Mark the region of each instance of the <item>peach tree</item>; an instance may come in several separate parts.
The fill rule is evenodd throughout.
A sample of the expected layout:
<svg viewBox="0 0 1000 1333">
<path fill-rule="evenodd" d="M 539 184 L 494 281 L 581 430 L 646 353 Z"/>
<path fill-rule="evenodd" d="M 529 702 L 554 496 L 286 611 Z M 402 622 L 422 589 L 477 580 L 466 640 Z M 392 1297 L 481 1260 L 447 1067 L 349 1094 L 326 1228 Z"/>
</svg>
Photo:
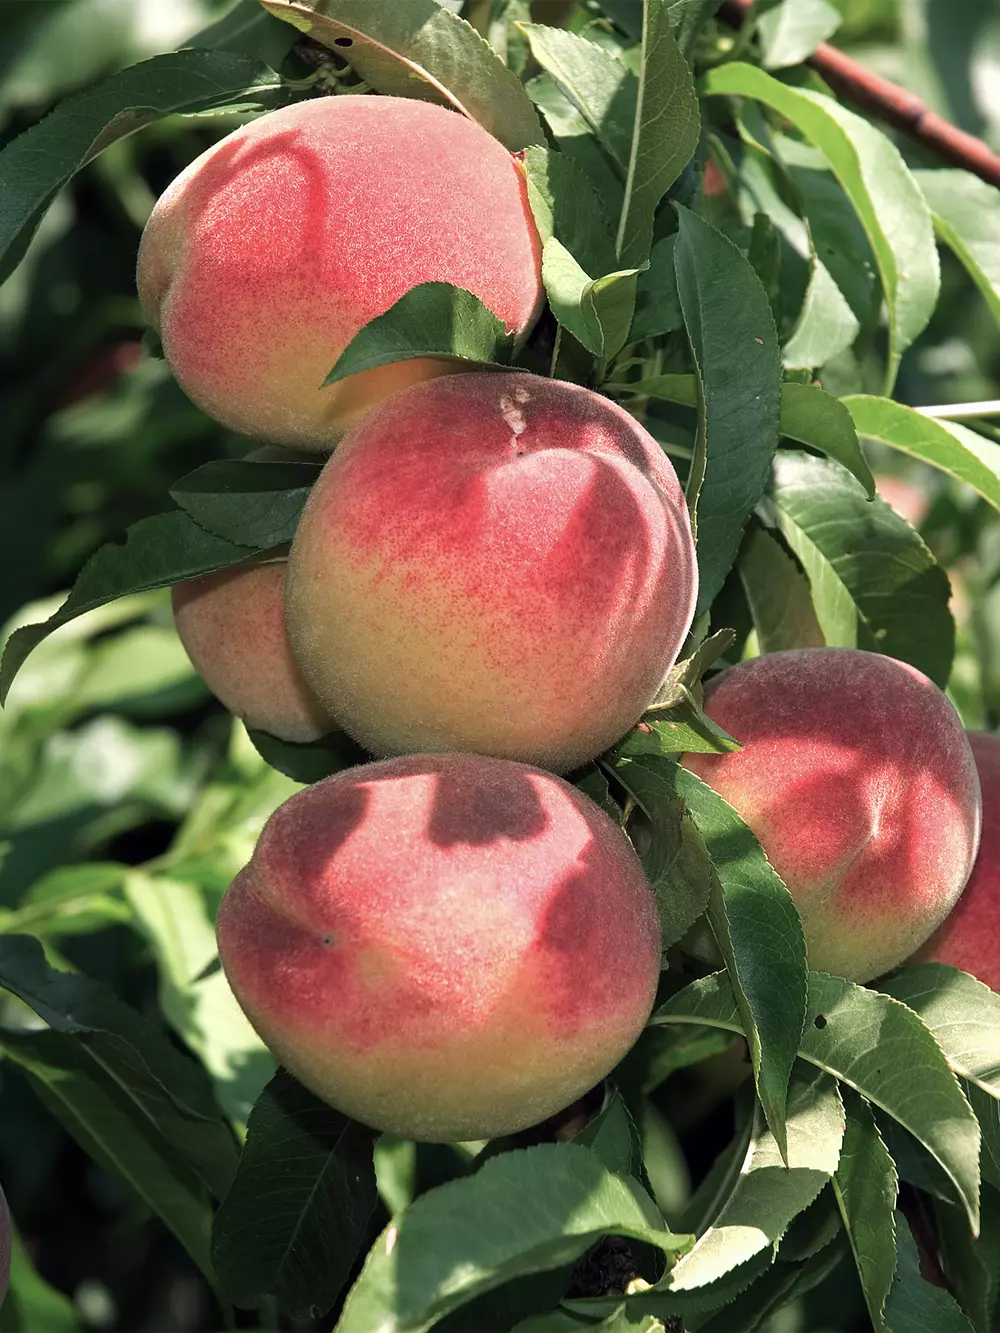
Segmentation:
<svg viewBox="0 0 1000 1333">
<path fill-rule="evenodd" d="M 917 356 L 955 292 L 995 340 L 1000 314 L 1000 159 L 827 45 L 851 7 L 822 0 L 404 0 L 240 0 L 171 50 L 89 77 L 0 150 L 0 275 L 14 307 L 32 282 L 59 289 L 44 249 L 69 191 L 98 178 L 139 253 L 139 297 L 107 325 L 131 329 L 114 412 L 87 419 L 92 386 L 70 393 L 66 453 L 107 450 L 115 488 L 136 487 L 130 459 L 157 459 L 121 530 L 97 506 L 62 557 L 69 595 L 30 603 L 9 624 L 1 669 L 5 856 L 0 866 L 0 1054 L 77 1146 L 170 1235 L 205 1294 L 205 1327 L 336 1328 L 340 1333 L 847 1330 L 989 1333 L 997 1324 L 1000 1157 L 1000 875 L 995 867 L 1000 708 L 992 614 L 1000 469 L 995 401 L 918 406 Z M 400 1119 L 342 1104 L 337 1006 L 372 1017 L 405 954 L 459 996 L 472 945 L 445 946 L 478 911 L 486 968 L 508 964 L 520 946 L 487 911 L 526 899 L 538 859 L 516 839 L 515 779 L 440 789 L 434 854 L 394 846 L 408 803 L 363 828 L 365 902 L 407 891 L 392 963 L 372 950 L 349 997 L 335 968 L 283 943 L 310 890 L 344 858 L 330 828 L 376 774 L 448 771 L 454 755 L 367 768 L 373 757 L 455 749 L 545 767 L 528 770 L 601 844 L 599 865 L 565 888 L 561 972 L 517 955 L 502 1058 L 463 1040 L 419 1056 L 432 982 L 397 989 L 378 1021 L 418 1042 L 380 1067 Z M 32 1265 L 17 1184 L 0 1198 L 1 1329 L 72 1329 L 81 1314 Z M 589 1059 L 533 1039 L 557 984 L 572 995 L 628 996 L 640 1009 Z M 514 1115 L 460 1142 L 405 1136 L 416 1087 L 489 1104 L 495 1076 Z M 77 945 L 124 935 L 150 969 L 153 993 L 84 966 Z M 653 942 L 604 949 L 605 934 L 648 898 Z M 281 871 L 248 915 L 234 895 L 265 862 Z M 290 997 L 325 1023 L 322 1039 L 284 1022 Z M 184 474 L 159 478 L 163 436 L 183 441 Z M 501 894 L 471 862 L 456 846 L 503 861 Z M 126 154 L 157 143 L 156 194 Z M 155 824 L 162 845 L 139 856 L 126 835 Z M 496 395 L 510 484 L 495 482 Z M 282 152 L 308 164 L 297 190 L 282 173 Z M 553 585 L 573 614 L 544 617 Z M 510 1087 L 531 1066 L 522 1115 Z"/>
</svg>

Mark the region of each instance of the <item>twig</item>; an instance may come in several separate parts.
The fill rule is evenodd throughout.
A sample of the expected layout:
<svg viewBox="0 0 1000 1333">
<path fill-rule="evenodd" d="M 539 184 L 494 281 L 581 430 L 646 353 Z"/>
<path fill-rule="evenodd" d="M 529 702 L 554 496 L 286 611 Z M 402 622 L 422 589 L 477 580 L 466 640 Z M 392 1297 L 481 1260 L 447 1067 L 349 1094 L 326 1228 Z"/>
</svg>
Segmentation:
<svg viewBox="0 0 1000 1333">
<path fill-rule="evenodd" d="M 1000 157 L 981 140 L 955 126 L 927 107 L 919 97 L 876 74 L 831 45 L 825 43 L 820 45 L 808 62 L 840 96 L 896 128 L 949 163 L 963 168 L 991 184 L 1000 187 Z M 718 15 L 731 26 L 739 28 L 750 11 L 752 0 L 724 0 Z"/>
<path fill-rule="evenodd" d="M 918 413 L 930 418 L 958 420 L 994 416 L 1000 416 L 1000 400 L 984 400 L 984 401 L 950 404 L 921 406 L 914 409 Z"/>
</svg>

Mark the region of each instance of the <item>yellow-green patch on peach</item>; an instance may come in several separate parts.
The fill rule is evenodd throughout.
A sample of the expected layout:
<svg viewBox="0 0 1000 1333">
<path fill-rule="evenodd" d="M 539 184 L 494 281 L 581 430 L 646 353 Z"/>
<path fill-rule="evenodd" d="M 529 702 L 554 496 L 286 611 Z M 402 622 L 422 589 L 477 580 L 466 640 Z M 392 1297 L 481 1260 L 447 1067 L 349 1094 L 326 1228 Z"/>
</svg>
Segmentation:
<svg viewBox="0 0 1000 1333">
<path fill-rule="evenodd" d="M 492 754 L 567 772 L 608 747 L 633 725 L 654 697 L 688 633 L 695 602 L 698 576 L 687 509 L 675 472 L 657 442 L 618 405 L 578 385 L 513 372 L 454 375 L 402 391 L 376 408 L 343 442 L 327 463 L 304 509 L 289 557 L 286 616 L 292 649 L 314 693 L 353 737 L 376 755 L 457 749 Z"/>
<path fill-rule="evenodd" d="M 235 994 L 263 1040 L 297 1078 L 340 1110 L 377 1128 L 419 1139 L 453 1142 L 511 1133 L 550 1116 L 598 1082 L 629 1049 L 649 1016 L 660 968 L 660 932 L 655 902 L 638 860 L 621 831 L 586 796 L 551 774 L 500 759 L 457 754 L 408 757 L 350 769 L 297 793 L 270 817 L 250 863 L 231 886 L 217 917 L 220 956 Z"/>
<path fill-rule="evenodd" d="M 683 763 L 715 789 L 746 820 L 789 889 L 803 918 L 810 967 L 864 982 L 901 963 L 948 915 L 966 884 L 980 839 L 981 800 L 974 759 L 958 716 L 942 692 L 917 669 L 886 656 L 850 649 L 813 648 L 771 654 L 728 669 L 708 684 L 704 703 L 709 716 L 743 743 L 742 751 L 722 756 L 687 754 Z"/>
<path fill-rule="evenodd" d="M 138 261 L 138 291 L 149 321 L 159 332 L 167 361 L 185 392 L 208 413 L 234 430 L 280 443 L 329 449 L 343 429 L 393 390 L 455 369 L 455 362 L 423 357 L 365 371 L 327 388 L 321 387 L 328 372 L 359 329 L 420 283 L 445 282 L 472 291 L 516 334 L 525 334 L 541 306 L 540 251 L 521 170 L 513 155 L 476 122 L 440 106 L 412 99 L 357 95 L 310 99 L 264 115 L 229 135 L 190 164 L 161 196 L 144 230 Z"/>
</svg>

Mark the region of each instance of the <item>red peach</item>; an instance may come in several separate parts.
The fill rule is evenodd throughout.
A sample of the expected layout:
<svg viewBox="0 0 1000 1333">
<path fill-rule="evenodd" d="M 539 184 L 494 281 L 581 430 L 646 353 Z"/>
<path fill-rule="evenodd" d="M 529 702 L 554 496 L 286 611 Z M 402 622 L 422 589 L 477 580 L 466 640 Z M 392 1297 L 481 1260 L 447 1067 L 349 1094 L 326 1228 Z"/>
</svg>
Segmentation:
<svg viewBox="0 0 1000 1333">
<path fill-rule="evenodd" d="M 926 519 L 930 508 L 931 498 L 927 491 L 914 480 L 890 474 L 876 473 L 875 478 L 877 493 L 895 512 L 916 528 Z"/>
<path fill-rule="evenodd" d="M 173 586 L 172 598 L 176 626 L 191 662 L 215 696 L 248 726 L 290 741 L 309 741 L 335 730 L 335 724 L 310 693 L 289 650 L 284 618 L 285 560 L 275 560 L 261 563 L 243 564 Z"/>
<path fill-rule="evenodd" d="M 969 741 L 975 758 L 983 794 L 983 829 L 978 855 L 965 891 L 948 918 L 918 951 L 913 961 L 935 961 L 952 965 L 975 976 L 995 991 L 1000 991 L 1000 735 L 970 732 Z"/>
<path fill-rule="evenodd" d="M 12 1226 L 9 1211 L 3 1191 L 0 1188 L 0 1307 L 3 1303 L 7 1292 L 9 1279 L 12 1245 Z"/>
<path fill-rule="evenodd" d="M 230 887 L 217 917 L 220 957 L 234 992 L 263 1041 L 299 1080 L 341 1111 L 379 1129 L 433 1142 L 478 1139 L 518 1131 L 557 1112 L 599 1081 L 631 1047 L 650 1013 L 661 966 L 657 907 L 639 862 L 619 828 L 582 793 L 550 774 L 501 759 L 455 754 L 407 757 L 346 770 L 294 795 L 270 817 L 251 860 Z"/>
<path fill-rule="evenodd" d="M 687 509 L 675 472 L 655 440 L 619 406 L 581 386 L 515 372 L 455 375 L 403 390 L 379 406 L 346 437 L 323 471 L 304 509 L 289 558 L 286 612 L 291 648 L 315 694 L 348 733 L 375 754 L 468 749 L 567 771 L 604 750 L 630 728 L 655 696 L 690 627 L 697 590 L 696 562 Z"/>
<path fill-rule="evenodd" d="M 307 100 L 262 116 L 223 139 L 189 165 L 162 195 L 147 222 L 138 257 L 138 286 L 143 308 L 161 338 L 166 358 L 183 389 L 205 411 L 234 430 L 282 443 L 329 449 L 345 427 L 396 388 L 455 370 L 454 361 L 421 358 L 365 371 L 326 389 L 320 386 L 357 331 L 420 283 L 438 281 L 465 288 L 480 298 L 513 332 L 526 333 L 541 306 L 540 249 L 521 170 L 513 155 L 477 123 L 439 106 L 411 99 L 354 95 Z"/>
<path fill-rule="evenodd" d="M 812 648 L 771 654 L 730 668 L 708 684 L 704 701 L 709 716 L 743 743 L 743 750 L 722 756 L 688 754 L 683 762 L 739 811 L 792 893 L 803 919 L 810 967 L 864 982 L 901 963 L 942 922 L 960 896 L 972 868 L 980 836 L 981 800 L 974 759 L 957 714 L 941 691 L 918 670 L 893 658 L 852 649 Z"/>
</svg>

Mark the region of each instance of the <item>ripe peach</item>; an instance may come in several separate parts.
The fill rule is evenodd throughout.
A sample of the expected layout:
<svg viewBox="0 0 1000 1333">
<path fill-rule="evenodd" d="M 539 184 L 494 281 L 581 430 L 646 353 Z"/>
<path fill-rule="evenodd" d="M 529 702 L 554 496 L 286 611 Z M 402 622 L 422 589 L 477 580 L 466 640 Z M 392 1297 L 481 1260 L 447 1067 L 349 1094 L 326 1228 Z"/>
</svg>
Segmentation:
<svg viewBox="0 0 1000 1333">
<path fill-rule="evenodd" d="M 289 741 L 312 741 L 337 728 L 309 691 L 290 652 L 284 623 L 285 560 L 276 560 L 259 563 L 243 564 L 175 585 L 172 594 L 175 623 L 182 642 L 194 666 L 214 695 L 249 727 L 259 729 Z"/>
<path fill-rule="evenodd" d="M 460 1141 L 514 1132 L 553 1114 L 599 1081 L 631 1047 L 650 1013 L 661 965 L 657 908 L 640 864 L 620 830 L 589 799 L 554 775 L 511 762 L 472 754 L 410 756 L 346 770 L 297 793 L 271 815 L 248 866 L 234 880 L 218 912 L 219 953 L 227 976 L 248 1017 L 277 1058 L 302 1082 L 341 1111 L 377 1128 L 426 1141 Z"/>
<path fill-rule="evenodd" d="M 7 1290 L 9 1279 L 12 1243 L 12 1226 L 8 1208 L 2 1189 L 0 1189 L 0 1306 L 2 1306 Z"/>
<path fill-rule="evenodd" d="M 975 758 L 983 794 L 983 831 L 978 856 L 964 893 L 947 919 L 918 951 L 913 961 L 934 961 L 950 964 L 972 974 L 995 991 L 1000 991 L 1000 735 L 970 732 L 969 741 Z"/>
<path fill-rule="evenodd" d="M 944 695 L 918 670 L 893 658 L 852 649 L 813 648 L 772 654 L 731 667 L 708 684 L 704 706 L 711 717 L 744 744 L 741 751 L 723 756 L 687 754 L 683 762 L 734 806 L 756 835 L 793 896 L 803 917 L 810 967 L 864 982 L 903 961 L 942 922 L 961 894 L 973 865 L 980 836 L 981 800 L 974 759 L 957 715 Z"/>
<path fill-rule="evenodd" d="M 471 290 L 513 331 L 525 334 L 541 306 L 540 249 L 520 167 L 511 153 L 474 121 L 436 105 L 411 99 L 355 95 L 307 100 L 262 116 L 223 139 L 189 165 L 161 196 L 146 225 L 139 252 L 137 281 L 143 308 L 160 335 L 166 358 L 183 389 L 206 412 L 235 430 L 281 443 L 329 449 L 343 428 L 394 389 L 456 369 L 454 361 L 415 358 L 361 373 L 323 390 L 326 374 L 358 330 L 418 284 L 438 280 Z"/>
<path fill-rule="evenodd" d="M 649 705 L 685 638 L 695 606 L 697 571 L 686 505 L 673 467 L 652 437 L 620 407 L 581 386 L 514 372 L 455 375 L 403 390 L 372 411 L 345 439 L 325 467 L 305 506 L 289 557 L 286 614 L 292 649 L 312 690 L 348 733 L 375 754 L 469 749 L 568 771 L 611 745 Z"/>
</svg>

